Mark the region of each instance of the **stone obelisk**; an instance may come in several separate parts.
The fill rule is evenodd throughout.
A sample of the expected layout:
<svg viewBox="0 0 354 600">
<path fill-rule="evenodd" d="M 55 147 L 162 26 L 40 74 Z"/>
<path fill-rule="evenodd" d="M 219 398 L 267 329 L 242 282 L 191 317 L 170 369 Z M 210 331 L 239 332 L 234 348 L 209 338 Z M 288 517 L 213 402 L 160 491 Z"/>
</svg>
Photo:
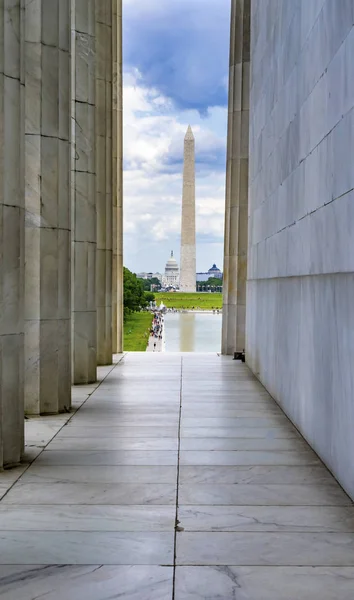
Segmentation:
<svg viewBox="0 0 354 600">
<path fill-rule="evenodd" d="M 180 280 L 180 292 L 196 292 L 196 256 L 195 211 L 195 142 L 193 132 L 189 125 L 184 140 L 184 157 L 183 180 L 182 211 L 181 236 Z"/>
</svg>

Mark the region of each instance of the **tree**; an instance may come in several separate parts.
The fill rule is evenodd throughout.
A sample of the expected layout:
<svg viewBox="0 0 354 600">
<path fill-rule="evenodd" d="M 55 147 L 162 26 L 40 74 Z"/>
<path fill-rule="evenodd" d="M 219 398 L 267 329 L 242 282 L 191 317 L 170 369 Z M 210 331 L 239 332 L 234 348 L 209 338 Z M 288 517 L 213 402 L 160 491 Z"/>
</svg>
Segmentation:
<svg viewBox="0 0 354 600">
<path fill-rule="evenodd" d="M 213 291 L 217 290 L 222 287 L 223 283 L 222 279 L 220 279 L 215 277 L 211 277 L 206 281 L 198 281 L 197 284 L 197 290 L 200 291 L 207 291 L 210 289 Z"/>
<path fill-rule="evenodd" d="M 144 297 L 147 302 L 153 302 L 155 299 L 155 294 L 149 291 L 145 291 L 144 293 Z"/>
<path fill-rule="evenodd" d="M 124 285 L 123 290 L 124 312 L 125 316 L 131 312 L 135 312 L 147 306 L 147 301 L 144 295 L 144 291 L 143 286 L 134 273 L 133 273 L 128 269 L 124 266 L 123 273 L 123 281 Z"/>
<path fill-rule="evenodd" d="M 221 279 L 214 277 L 210 277 L 205 283 L 205 285 L 214 286 L 214 287 L 218 287 L 222 285 L 222 279 Z"/>
<path fill-rule="evenodd" d="M 161 287 L 161 283 L 159 279 L 156 277 L 154 277 L 149 280 L 151 284 L 156 286 Z"/>
<path fill-rule="evenodd" d="M 143 279 L 139 278 L 138 280 L 142 283 L 143 287 L 144 290 L 150 292 L 151 288 L 152 285 L 158 287 L 156 288 L 160 289 L 161 285 L 160 281 L 155 277 L 154 277 L 150 279 Z"/>
</svg>

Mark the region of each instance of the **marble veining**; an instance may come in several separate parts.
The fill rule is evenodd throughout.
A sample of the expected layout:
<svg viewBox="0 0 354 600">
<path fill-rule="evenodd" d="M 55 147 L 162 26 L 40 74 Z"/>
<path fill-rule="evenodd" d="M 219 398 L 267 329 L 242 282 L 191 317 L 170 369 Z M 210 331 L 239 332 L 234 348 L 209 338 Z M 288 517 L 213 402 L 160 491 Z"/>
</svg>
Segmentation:
<svg viewBox="0 0 354 600">
<path fill-rule="evenodd" d="M 152 356 L 147 354 L 126 355 L 118 366 L 104 370 L 101 384 L 77 387 L 75 394 L 79 404 L 90 394 L 88 401 L 73 415 L 33 419 L 28 426 L 34 446 L 28 446 L 29 465 L 0 474 L 0 494 L 11 486 L 0 502 L 0 598 L 6 600 L 27 600 L 42 597 L 49 600 L 111 600 L 120 597 L 130 600 L 285 600 L 352 600 L 354 580 L 354 507 L 349 498 L 277 406 L 262 390 L 245 365 L 236 365 L 231 359 L 214 355 Z M 231 390 L 241 397 L 252 393 L 252 402 L 231 408 Z M 263 401 L 267 403 L 267 416 L 259 416 Z M 179 424 L 180 395 L 182 399 L 182 416 Z M 183 416 L 186 404 L 191 415 Z M 204 387 L 207 399 L 201 402 Z M 230 419 L 224 413 L 233 410 Z M 47 447 L 35 446 L 43 441 Z"/>
<path fill-rule="evenodd" d="M 353 456 L 354 388 L 353 351 L 354 239 L 354 174 L 351 157 L 354 122 L 354 89 L 351 58 L 354 52 L 353 1 L 294 0 L 277 2 L 252 0 L 253 25 L 250 46 L 252 68 L 250 102 L 249 190 L 246 355 L 249 366 L 293 421 L 351 497 L 354 498 Z"/>
<path fill-rule="evenodd" d="M 291 450 L 306 450 L 306 443 L 300 439 L 283 439 L 279 438 L 274 439 L 260 438 L 226 438 L 220 437 L 218 438 L 208 437 L 206 438 L 186 438 L 181 440 L 181 449 L 186 450 L 208 450 L 215 451 L 232 450 L 236 451 L 247 450 L 268 450 L 272 451 Z"/>
<path fill-rule="evenodd" d="M 319 460 L 314 453 L 308 450 L 302 451 L 246 451 L 211 451 L 207 450 L 203 451 L 190 451 L 182 450 L 180 453 L 180 465 L 198 465 L 202 466 L 209 465 L 221 466 L 226 465 L 234 466 L 243 465 L 285 465 L 289 466 L 296 465 L 314 465 L 319 464 Z"/>
<path fill-rule="evenodd" d="M 296 506 L 292 505 L 284 506 L 277 505 L 273 506 L 258 506 L 254 505 L 240 506 L 233 505 L 229 506 L 213 505 L 190 506 L 181 504 L 179 508 L 179 525 L 185 531 L 214 531 L 218 532 L 247 531 L 292 531 L 297 532 L 302 531 L 319 532 L 323 531 L 334 532 L 354 532 L 354 506 Z"/>
<path fill-rule="evenodd" d="M 0 505 L 0 531 L 7 531 L 23 530 L 34 531 L 43 530 L 50 531 L 132 531 L 172 531 L 175 523 L 175 505 L 171 502 L 167 505 L 156 504 L 156 506 L 124 504 L 119 505 L 99 504 L 76 504 L 74 499 L 72 504 L 61 505 L 44 503 L 36 505 L 27 503 L 6 505 Z"/>
<path fill-rule="evenodd" d="M 107 466 L 103 465 L 99 466 L 95 465 L 81 466 L 56 466 L 54 470 L 51 466 L 39 466 L 36 462 L 22 477 L 21 482 L 41 484 L 50 483 L 78 483 L 108 484 L 112 483 L 119 484 L 152 484 L 160 483 L 175 484 L 177 479 L 177 465 L 173 466 Z"/>
<path fill-rule="evenodd" d="M 13 504 L 74 504 L 78 505 L 103 504 L 119 505 L 124 504 L 168 504 L 175 504 L 176 490 L 176 481 L 172 484 L 134 483 L 125 483 L 123 487 L 118 483 L 105 484 L 99 483 L 44 483 L 39 487 L 37 483 L 24 483 L 22 481 L 7 493 L 4 503 Z"/>
<path fill-rule="evenodd" d="M 202 567 L 177 567 L 176 574 L 176 600 L 232 600 L 297 600 L 301 598 L 308 600 L 342 600 L 352 600 L 354 581 L 354 569 L 350 567 L 258 567 L 212 566 Z"/>
<path fill-rule="evenodd" d="M 335 480 L 323 466 L 282 466 L 238 466 L 182 466 L 180 468 L 180 483 L 202 483 L 227 484 L 248 483 L 269 485 L 270 484 L 329 484 L 336 485 Z"/>
<path fill-rule="evenodd" d="M 267 440 L 299 438 L 299 434 L 292 428 L 288 426 L 284 427 L 273 427 L 269 428 L 255 427 L 245 427 L 241 428 L 231 427 L 189 427 L 181 426 L 181 438 L 234 438 L 264 438 Z"/>
<path fill-rule="evenodd" d="M 313 533 L 281 532 L 256 533 L 250 532 L 237 533 L 199 532 L 184 532 L 177 535 L 177 565 L 228 565 L 231 560 L 241 566 L 245 565 L 304 566 L 354 566 L 354 535 L 350 533 L 329 533 L 325 532 Z"/>
<path fill-rule="evenodd" d="M 104 450 L 146 450 L 177 451 L 178 441 L 177 436 L 169 438 L 168 437 L 154 438 L 125 438 L 120 439 L 119 437 L 111 438 L 90 436 L 90 438 L 71 438 L 57 436 L 50 446 L 52 450 Z"/>
<path fill-rule="evenodd" d="M 176 423 L 176 426 L 154 426 L 150 427 L 146 426 L 128 426 L 106 427 L 103 429 L 99 426 L 95 427 L 95 426 L 90 427 L 90 436 L 99 438 L 104 434 L 104 439 L 112 438 L 121 439 L 126 437 L 135 439 L 140 438 L 146 439 L 149 438 L 161 438 L 165 437 L 177 439 L 178 427 Z M 60 435 L 56 439 L 72 438 L 75 439 L 80 437 L 87 438 L 87 429 L 74 425 L 69 425 L 60 431 Z"/>
<path fill-rule="evenodd" d="M 180 484 L 179 493 L 179 499 L 182 504 L 231 505 L 290 505 L 295 506 L 308 505 L 351 506 L 352 502 L 349 498 L 339 487 L 331 485 L 326 486 L 320 485 L 272 485 L 238 484 L 234 485 L 212 484 L 188 484 Z"/>
<path fill-rule="evenodd" d="M 42 565 L 30 566 L 26 565 L 10 566 L 0 566 L 0 584 L 1 596 L 3 600 L 27 600 L 41 596 L 47 600 L 77 600 L 82 597 L 88 600 L 112 600 L 120 596 L 127 600 L 171 600 L 172 596 L 173 567 L 145 566 L 96 565 Z"/>
<path fill-rule="evenodd" d="M 158 465 L 167 466 L 177 464 L 177 451 L 134 450 L 90 451 L 51 450 L 49 446 L 49 449 L 44 451 L 38 459 L 37 465 L 112 465 L 135 465 L 139 466 Z"/>
<path fill-rule="evenodd" d="M 0 536 L 0 555 L 2 564 L 48 564 L 79 564 L 83 565 L 92 564 L 120 564 L 129 565 L 134 564 L 173 565 L 173 532 L 113 532 L 97 531 L 93 532 L 71 531 L 56 531 L 53 535 L 52 531 L 37 531 L 35 535 L 30 531 L 1 531 Z"/>
</svg>

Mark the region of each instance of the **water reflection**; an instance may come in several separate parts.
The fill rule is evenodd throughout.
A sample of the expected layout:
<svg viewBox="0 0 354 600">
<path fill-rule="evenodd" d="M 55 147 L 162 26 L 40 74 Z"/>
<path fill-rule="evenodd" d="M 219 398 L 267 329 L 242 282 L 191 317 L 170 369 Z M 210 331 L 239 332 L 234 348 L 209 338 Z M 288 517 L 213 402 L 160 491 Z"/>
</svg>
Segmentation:
<svg viewBox="0 0 354 600">
<path fill-rule="evenodd" d="M 179 317 L 179 351 L 183 352 L 187 352 L 194 351 L 196 329 L 195 324 L 195 314 L 188 313 L 184 314 L 182 313 Z"/>
<path fill-rule="evenodd" d="M 167 352 L 220 352 L 221 346 L 221 327 L 222 315 L 206 313 L 169 313 L 165 315 L 165 348 Z"/>
</svg>

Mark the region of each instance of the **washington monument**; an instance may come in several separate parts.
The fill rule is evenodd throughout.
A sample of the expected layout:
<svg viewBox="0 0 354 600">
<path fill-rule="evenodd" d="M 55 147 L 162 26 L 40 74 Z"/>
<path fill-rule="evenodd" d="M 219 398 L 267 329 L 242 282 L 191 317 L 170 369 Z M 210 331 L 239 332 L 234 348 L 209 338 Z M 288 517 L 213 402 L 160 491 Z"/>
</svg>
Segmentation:
<svg viewBox="0 0 354 600">
<path fill-rule="evenodd" d="M 181 234 L 180 284 L 180 291 L 185 292 L 196 292 L 196 246 L 195 223 L 195 142 L 193 132 L 189 125 L 184 140 L 184 156 L 183 179 L 182 211 Z"/>
</svg>

